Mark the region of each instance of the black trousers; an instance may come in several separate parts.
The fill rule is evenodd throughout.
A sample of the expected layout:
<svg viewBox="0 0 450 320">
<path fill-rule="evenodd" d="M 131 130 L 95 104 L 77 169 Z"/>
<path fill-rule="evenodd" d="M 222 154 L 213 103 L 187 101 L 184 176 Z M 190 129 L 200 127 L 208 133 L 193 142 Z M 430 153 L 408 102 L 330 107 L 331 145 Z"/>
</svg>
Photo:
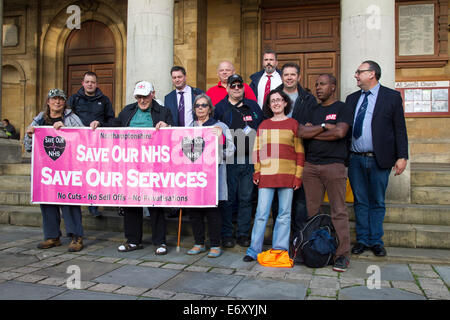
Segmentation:
<svg viewBox="0 0 450 320">
<path fill-rule="evenodd" d="M 124 227 L 125 237 L 129 243 L 136 244 L 142 244 L 143 224 L 143 211 L 142 207 L 125 207 L 124 210 Z M 161 208 L 153 208 L 149 208 L 150 216 L 150 220 L 152 231 L 152 243 L 157 246 L 162 244 L 166 244 L 166 222 L 163 209 Z"/>
<path fill-rule="evenodd" d="M 188 212 L 192 228 L 195 241 L 195 244 L 201 245 L 205 245 L 205 223 L 204 219 L 206 218 L 208 225 L 208 235 L 210 242 L 211 247 L 219 247 L 221 242 L 221 215 L 219 210 L 216 206 L 211 208 L 189 208 L 185 210 Z"/>
</svg>

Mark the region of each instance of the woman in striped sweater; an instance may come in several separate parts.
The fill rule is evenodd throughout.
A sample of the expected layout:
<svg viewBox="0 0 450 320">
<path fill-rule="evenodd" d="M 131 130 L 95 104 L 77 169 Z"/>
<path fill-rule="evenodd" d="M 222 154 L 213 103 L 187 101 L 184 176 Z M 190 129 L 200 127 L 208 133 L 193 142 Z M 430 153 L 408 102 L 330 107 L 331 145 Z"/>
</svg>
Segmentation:
<svg viewBox="0 0 450 320">
<path fill-rule="evenodd" d="M 297 136 L 298 122 L 294 119 L 287 116 L 291 109 L 291 101 L 288 95 L 280 90 L 272 90 L 269 94 L 263 107 L 263 112 L 269 119 L 262 122 L 258 128 L 253 153 L 253 158 L 255 170 L 253 178 L 254 182 L 258 187 L 258 204 L 251 237 L 251 244 L 243 260 L 249 262 L 257 259 L 257 255 L 262 252 L 265 229 L 275 191 L 278 191 L 279 205 L 279 212 L 275 224 L 272 243 L 274 249 L 285 250 L 289 248 L 291 210 L 293 191 L 299 188 L 302 182 L 301 178 L 304 164 L 304 150 L 302 142 Z"/>
</svg>

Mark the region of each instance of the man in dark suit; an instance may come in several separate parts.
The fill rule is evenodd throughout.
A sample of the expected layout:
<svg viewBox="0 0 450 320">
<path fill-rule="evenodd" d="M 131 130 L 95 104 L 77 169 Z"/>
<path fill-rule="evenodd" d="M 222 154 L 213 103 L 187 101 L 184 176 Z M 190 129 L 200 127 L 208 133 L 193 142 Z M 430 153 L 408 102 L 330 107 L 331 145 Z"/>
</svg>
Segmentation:
<svg viewBox="0 0 450 320">
<path fill-rule="evenodd" d="M 172 83 L 176 88 L 164 97 L 164 106 L 170 109 L 174 120 L 174 126 L 188 127 L 193 125 L 193 114 L 192 107 L 195 97 L 204 92 L 197 88 L 193 88 L 186 84 L 186 70 L 180 66 L 174 66 L 171 70 Z"/>
<path fill-rule="evenodd" d="M 250 78 L 251 80 L 250 87 L 253 91 L 257 99 L 258 103 L 262 110 L 265 100 L 265 99 L 269 92 L 277 87 L 282 84 L 281 71 L 277 68 L 278 64 L 276 51 L 271 50 L 265 50 L 263 56 L 263 69 L 251 75 Z"/>
<path fill-rule="evenodd" d="M 188 127 L 193 126 L 193 104 L 195 97 L 204 92 L 198 88 L 187 86 L 186 79 L 186 69 L 180 66 L 174 66 L 171 70 L 171 74 L 172 82 L 175 88 L 175 89 L 165 96 L 164 101 L 164 106 L 170 110 L 173 117 L 174 126 L 183 127 Z M 178 208 L 172 208 L 168 214 L 168 218 L 174 218 L 178 217 Z"/>
<path fill-rule="evenodd" d="M 406 167 L 408 156 L 408 141 L 402 99 L 399 92 L 380 85 L 381 69 L 377 63 L 369 60 L 363 62 L 355 72 L 355 77 L 357 81 L 357 86 L 362 89 L 349 95 L 346 100 L 346 104 L 354 111 L 354 118 L 351 142 L 351 150 L 348 175 L 354 195 L 354 206 L 356 222 L 356 233 L 357 243 L 352 249 L 352 254 L 359 254 L 370 248 L 376 256 L 385 256 L 386 252 L 382 239 L 383 233 L 383 222 L 385 214 L 385 194 L 391 169 L 395 169 L 395 175 L 400 175 Z"/>
</svg>

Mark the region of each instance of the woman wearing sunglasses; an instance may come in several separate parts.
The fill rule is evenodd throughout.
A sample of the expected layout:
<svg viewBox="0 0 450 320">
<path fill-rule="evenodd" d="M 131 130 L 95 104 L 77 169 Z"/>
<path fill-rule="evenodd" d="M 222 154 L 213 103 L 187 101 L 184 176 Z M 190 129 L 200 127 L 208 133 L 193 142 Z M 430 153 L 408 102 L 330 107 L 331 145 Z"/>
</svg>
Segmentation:
<svg viewBox="0 0 450 320">
<path fill-rule="evenodd" d="M 227 190 L 226 165 L 222 160 L 233 155 L 235 150 L 233 139 L 228 127 L 223 123 L 213 118 L 214 107 L 209 96 L 205 94 L 200 94 L 195 99 L 193 104 L 194 120 L 193 126 L 214 126 L 214 132 L 219 138 L 219 155 L 222 154 L 220 158 L 218 182 L 219 186 L 219 207 L 221 202 L 228 199 Z M 208 222 L 208 226 L 210 243 L 210 250 L 207 256 L 211 258 L 219 257 L 222 253 L 221 244 L 221 215 L 218 207 L 211 208 L 190 208 L 186 210 L 189 214 L 194 236 L 195 243 L 192 249 L 186 253 L 190 255 L 195 255 L 206 251 L 205 242 L 205 215 Z"/>
</svg>

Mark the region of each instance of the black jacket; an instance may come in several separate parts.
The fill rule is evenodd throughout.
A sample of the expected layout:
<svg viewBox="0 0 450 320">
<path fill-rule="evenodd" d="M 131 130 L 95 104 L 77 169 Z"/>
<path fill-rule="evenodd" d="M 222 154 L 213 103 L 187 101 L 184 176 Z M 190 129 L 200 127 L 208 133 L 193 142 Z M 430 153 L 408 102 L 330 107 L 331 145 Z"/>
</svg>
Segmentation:
<svg viewBox="0 0 450 320">
<path fill-rule="evenodd" d="M 85 126 L 89 126 L 92 121 L 96 120 L 100 122 L 100 126 L 105 127 L 111 127 L 115 115 L 110 99 L 102 93 L 102 92 L 98 87 L 96 90 L 94 96 L 88 96 L 86 95 L 83 87 L 81 87 L 77 93 L 73 95 L 68 99 L 67 104 L 81 120 Z"/>
<path fill-rule="evenodd" d="M 302 116 L 303 112 L 309 112 L 313 107 L 317 106 L 317 101 L 315 97 L 311 94 L 307 92 L 298 84 L 297 88 L 298 92 L 298 96 L 293 106 L 293 110 L 292 117 L 300 123 L 300 120 Z M 285 84 L 281 84 L 280 86 L 275 89 L 279 90 L 283 90 Z"/>
<path fill-rule="evenodd" d="M 151 114 L 152 120 L 155 126 L 158 122 L 162 121 L 172 126 L 174 125 L 173 118 L 169 109 L 158 104 L 156 100 L 152 100 L 151 109 Z M 117 118 L 115 119 L 113 123 L 115 127 L 128 127 L 132 118 L 138 110 L 138 103 L 136 102 L 126 106 L 119 114 Z"/>
<path fill-rule="evenodd" d="M 250 76 L 251 82 L 249 86 L 250 86 L 254 93 L 257 99 L 258 97 L 258 88 L 259 82 L 265 72 L 264 68 L 263 70 L 259 71 L 255 73 Z M 276 70 L 281 77 L 281 70 L 277 69 Z"/>
<path fill-rule="evenodd" d="M 372 140 L 376 161 L 380 168 L 388 169 L 393 167 L 396 161 L 401 158 L 408 159 L 408 140 L 401 94 L 397 91 L 380 85 L 378 96 L 375 105 L 371 124 L 372 132 Z M 361 89 L 349 95 L 346 99 L 346 103 L 352 110 L 354 115 L 359 98 L 361 95 Z"/>
</svg>

